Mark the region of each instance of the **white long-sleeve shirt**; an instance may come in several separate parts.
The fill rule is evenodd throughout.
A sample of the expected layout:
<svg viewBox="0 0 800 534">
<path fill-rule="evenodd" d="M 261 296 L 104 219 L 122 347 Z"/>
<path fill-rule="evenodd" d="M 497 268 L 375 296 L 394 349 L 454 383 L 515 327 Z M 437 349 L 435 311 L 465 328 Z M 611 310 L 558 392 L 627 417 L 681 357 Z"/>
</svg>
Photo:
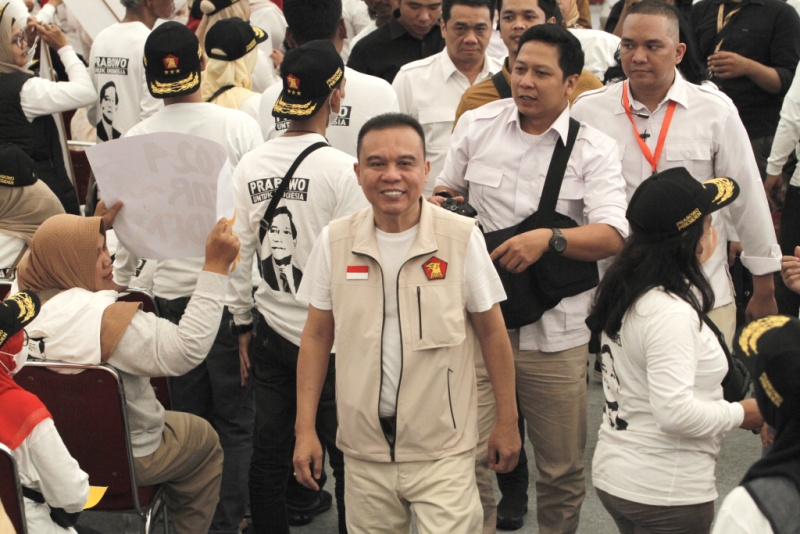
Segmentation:
<svg viewBox="0 0 800 534">
<path fill-rule="evenodd" d="M 20 94 L 20 101 L 23 112 L 28 120 L 32 121 L 38 117 L 75 109 L 91 104 L 97 97 L 92 82 L 86 69 L 71 46 L 67 45 L 59 49 L 58 53 L 68 75 L 70 81 L 58 82 L 52 81 L 37 77 L 32 77 L 23 84 Z"/>
<path fill-rule="evenodd" d="M 774 138 L 767 166 L 767 174 L 774 175 L 780 174 L 793 149 L 800 156 L 800 117 L 800 77 L 796 76 L 784 98 L 779 121 Z M 800 187 L 800 166 L 798 166 L 791 178 L 790 185 Z"/>
<path fill-rule="evenodd" d="M 684 80 L 676 69 L 675 80 L 665 98 L 652 113 L 629 94 L 631 108 L 646 117 L 633 115 L 636 131 L 627 116 L 622 101 L 622 82 L 582 94 L 572 106 L 572 116 L 595 127 L 617 140 L 628 200 L 639 184 L 652 174 L 652 167 L 643 154 L 636 138 L 637 134 L 648 133 L 647 146 L 654 152 L 670 99 L 677 103 L 657 167 L 658 171 L 683 166 L 699 181 L 703 182 L 719 176 L 732 177 L 740 186 L 740 196 L 727 209 L 733 226 L 743 247 L 742 263 L 755 275 L 765 275 L 779 270 L 781 254 L 776 238 L 769 209 L 749 139 L 735 107 L 729 98 L 715 88 L 694 85 Z M 703 267 L 714 291 L 716 308 L 731 303 L 733 299 L 727 273 L 727 254 L 725 246 L 719 246 L 712 257 Z M 712 221 L 722 244 L 731 238 L 725 224 L 724 210 L 713 214 Z"/>
</svg>

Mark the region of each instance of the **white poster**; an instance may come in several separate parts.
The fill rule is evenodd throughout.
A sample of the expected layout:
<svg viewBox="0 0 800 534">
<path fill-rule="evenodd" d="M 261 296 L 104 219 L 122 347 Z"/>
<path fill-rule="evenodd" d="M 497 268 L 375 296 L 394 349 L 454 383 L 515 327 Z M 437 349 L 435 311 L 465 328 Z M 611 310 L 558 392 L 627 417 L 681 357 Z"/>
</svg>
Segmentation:
<svg viewBox="0 0 800 534">
<path fill-rule="evenodd" d="M 105 142 L 85 150 L 103 198 L 108 207 L 121 200 L 124 206 L 116 217 L 114 229 L 120 242 L 138 258 L 159 260 L 199 256 L 204 256 L 206 239 L 219 217 L 233 218 L 234 214 L 231 180 L 232 173 L 225 149 L 217 143 L 195 136 L 173 133 L 155 133 Z"/>
<path fill-rule="evenodd" d="M 105 28 L 120 21 L 124 18 L 126 10 L 119 0 L 64 0 L 64 2 L 84 29 L 90 36 L 93 41 L 97 34 Z"/>
</svg>

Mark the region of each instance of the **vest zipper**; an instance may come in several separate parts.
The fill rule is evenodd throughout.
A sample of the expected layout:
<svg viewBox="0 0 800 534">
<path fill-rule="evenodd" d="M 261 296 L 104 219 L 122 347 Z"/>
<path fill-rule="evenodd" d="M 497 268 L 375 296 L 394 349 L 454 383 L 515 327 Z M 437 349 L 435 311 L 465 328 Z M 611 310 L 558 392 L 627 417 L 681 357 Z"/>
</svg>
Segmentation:
<svg viewBox="0 0 800 534">
<path fill-rule="evenodd" d="M 422 323 L 421 306 L 421 289 L 418 285 L 417 290 L 418 307 L 419 327 L 419 339 L 421 340 L 423 337 Z"/>
<path fill-rule="evenodd" d="M 448 369 L 447 378 L 448 399 L 449 403 L 450 411 L 454 429 L 456 429 L 456 423 L 453 410 L 451 394 L 450 376 L 453 372 L 453 369 Z"/>
</svg>

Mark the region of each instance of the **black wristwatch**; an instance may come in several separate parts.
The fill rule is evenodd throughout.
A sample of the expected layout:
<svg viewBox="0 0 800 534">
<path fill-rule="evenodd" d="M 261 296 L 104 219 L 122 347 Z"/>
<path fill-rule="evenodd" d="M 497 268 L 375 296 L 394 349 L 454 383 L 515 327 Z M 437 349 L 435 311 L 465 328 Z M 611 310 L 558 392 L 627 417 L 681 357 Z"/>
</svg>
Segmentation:
<svg viewBox="0 0 800 534">
<path fill-rule="evenodd" d="M 553 235 L 549 242 L 549 250 L 555 254 L 562 255 L 566 249 L 567 245 L 567 241 L 560 229 L 556 228 L 551 228 Z"/>
</svg>

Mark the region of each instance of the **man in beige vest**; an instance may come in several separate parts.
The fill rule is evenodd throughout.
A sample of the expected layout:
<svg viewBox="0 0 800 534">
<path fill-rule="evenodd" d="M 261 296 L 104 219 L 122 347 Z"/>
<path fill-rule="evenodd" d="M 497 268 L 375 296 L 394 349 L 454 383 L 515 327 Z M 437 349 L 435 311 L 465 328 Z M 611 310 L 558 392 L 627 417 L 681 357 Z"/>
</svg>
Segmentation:
<svg viewBox="0 0 800 534">
<path fill-rule="evenodd" d="M 345 455 L 345 493 L 349 533 L 408 532 L 413 508 L 421 532 L 473 533 L 480 530 L 483 516 L 474 473 L 475 453 L 478 434 L 474 354 L 480 349 L 496 394 L 498 418 L 488 444 L 489 465 L 498 472 L 514 468 L 520 450 L 511 348 L 498 303 L 506 297 L 474 220 L 453 214 L 424 201 L 422 191 L 431 165 L 426 159 L 423 129 L 415 119 L 403 114 L 384 114 L 365 123 L 359 135 L 356 175 L 371 207 L 332 222 L 321 234 L 308 260 L 298 297 L 310 303 L 298 360 L 298 396 L 294 463 L 297 480 L 314 489 L 322 467 L 322 452 L 315 430 L 315 415 L 334 337 L 337 345 L 336 378 L 339 431 L 336 444 Z"/>
</svg>

